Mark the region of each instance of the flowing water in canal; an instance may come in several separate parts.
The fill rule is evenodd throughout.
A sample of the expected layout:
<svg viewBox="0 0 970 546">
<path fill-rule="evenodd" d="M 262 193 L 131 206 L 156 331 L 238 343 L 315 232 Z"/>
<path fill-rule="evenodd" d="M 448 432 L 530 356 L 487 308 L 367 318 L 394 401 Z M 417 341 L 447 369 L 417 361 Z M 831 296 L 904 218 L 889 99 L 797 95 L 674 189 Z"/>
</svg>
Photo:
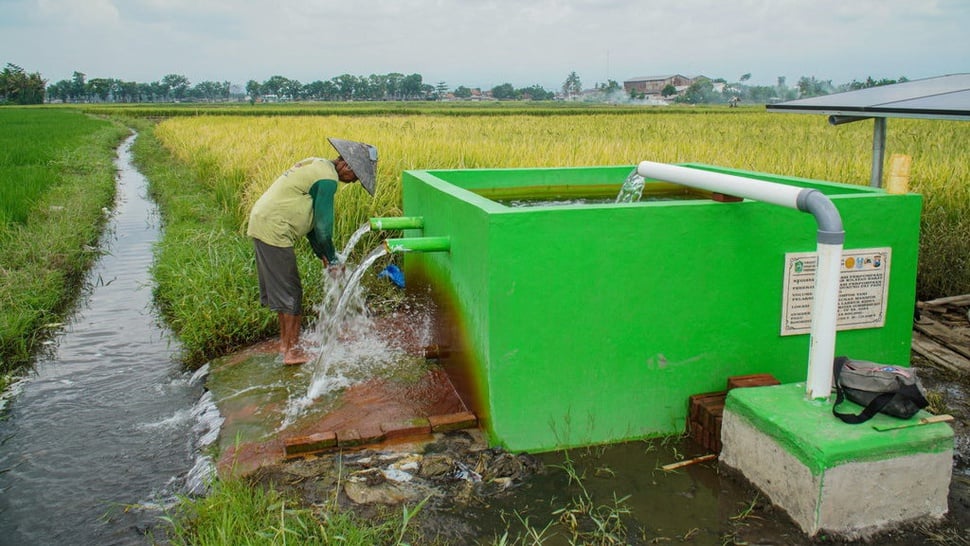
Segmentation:
<svg viewBox="0 0 970 546">
<path fill-rule="evenodd" d="M 156 209 L 146 196 L 146 180 L 131 164 L 132 135 L 119 149 L 116 206 L 101 245 L 104 253 L 86 277 L 89 286 L 75 314 L 58 335 L 49 356 L 40 359 L 33 374 L 14 389 L 0 415 L 0 545 L 91 544 L 146 544 L 145 531 L 158 522 L 159 504 L 171 501 L 175 494 L 186 491 L 187 476 L 195 464 L 200 425 L 198 403 L 203 390 L 199 380 L 181 370 L 174 357 L 178 344 L 153 313 L 150 274 L 153 245 L 159 235 L 159 220 Z"/>
</svg>

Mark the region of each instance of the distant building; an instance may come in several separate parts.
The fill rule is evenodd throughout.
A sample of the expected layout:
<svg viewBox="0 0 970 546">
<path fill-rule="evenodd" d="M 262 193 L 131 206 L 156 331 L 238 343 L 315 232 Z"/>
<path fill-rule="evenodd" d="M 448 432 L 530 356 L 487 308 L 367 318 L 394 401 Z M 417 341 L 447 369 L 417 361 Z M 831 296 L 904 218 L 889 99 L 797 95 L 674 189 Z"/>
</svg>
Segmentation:
<svg viewBox="0 0 970 546">
<path fill-rule="evenodd" d="M 690 77 L 679 74 L 669 74 L 667 75 L 647 76 L 632 78 L 623 82 L 624 91 L 628 94 L 634 90 L 639 93 L 649 96 L 660 96 L 663 90 L 669 85 L 673 86 L 679 93 L 688 87 L 701 76 L 694 77 Z"/>
</svg>

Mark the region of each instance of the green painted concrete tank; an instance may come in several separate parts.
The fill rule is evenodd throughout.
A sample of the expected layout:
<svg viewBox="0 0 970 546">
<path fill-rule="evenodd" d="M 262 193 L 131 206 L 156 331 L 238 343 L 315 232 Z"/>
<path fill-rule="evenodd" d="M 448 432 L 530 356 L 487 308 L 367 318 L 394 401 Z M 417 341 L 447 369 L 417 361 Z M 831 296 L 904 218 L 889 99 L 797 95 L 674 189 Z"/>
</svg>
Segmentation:
<svg viewBox="0 0 970 546">
<path fill-rule="evenodd" d="M 759 201 L 732 199 L 658 181 L 647 181 L 641 202 L 618 204 L 613 199 L 633 166 L 610 167 L 405 171 L 402 182 L 404 215 L 421 218 L 421 229 L 405 229 L 397 250 L 406 250 L 409 238 L 426 237 L 435 244 L 404 254 L 409 290 L 429 290 L 437 304 L 437 342 L 445 366 L 466 403 L 475 410 L 492 443 L 512 450 L 541 451 L 684 432 L 690 394 L 723 390 L 728 376 L 769 372 L 785 383 L 805 380 L 809 349 L 810 291 L 816 224 L 811 215 Z M 695 165 L 686 166 L 820 191 L 836 205 L 845 229 L 836 353 L 873 361 L 909 365 L 921 199 L 917 194 L 891 195 L 880 189 Z"/>
</svg>

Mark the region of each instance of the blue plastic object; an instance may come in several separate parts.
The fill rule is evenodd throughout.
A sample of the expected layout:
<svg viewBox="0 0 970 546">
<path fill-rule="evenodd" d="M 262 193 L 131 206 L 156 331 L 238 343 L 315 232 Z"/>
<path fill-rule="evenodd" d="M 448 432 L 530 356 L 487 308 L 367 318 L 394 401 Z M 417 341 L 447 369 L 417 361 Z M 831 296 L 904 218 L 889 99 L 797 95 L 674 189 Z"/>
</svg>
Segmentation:
<svg viewBox="0 0 970 546">
<path fill-rule="evenodd" d="M 378 278 L 387 278 L 398 287 L 404 288 L 405 284 L 404 275 L 400 268 L 393 264 L 390 264 L 378 274 Z"/>
</svg>

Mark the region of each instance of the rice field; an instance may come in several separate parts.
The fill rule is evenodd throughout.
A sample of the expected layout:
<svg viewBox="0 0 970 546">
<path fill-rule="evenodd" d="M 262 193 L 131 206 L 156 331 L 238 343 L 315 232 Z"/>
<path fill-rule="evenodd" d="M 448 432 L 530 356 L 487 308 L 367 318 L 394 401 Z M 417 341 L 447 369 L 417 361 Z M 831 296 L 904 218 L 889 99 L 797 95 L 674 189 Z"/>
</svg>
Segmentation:
<svg viewBox="0 0 970 546">
<path fill-rule="evenodd" d="M 156 127 L 157 137 L 180 160 L 194 167 L 242 226 L 249 206 L 277 175 L 298 159 L 310 156 L 335 157 L 325 137 L 333 136 L 372 143 L 380 149 L 377 196 L 372 200 L 358 187 L 345 187 L 337 195 L 337 244 L 371 216 L 400 214 L 400 172 L 409 169 L 624 165 L 647 159 L 662 162 L 694 162 L 860 185 L 869 184 L 872 152 L 872 122 L 830 126 L 824 116 L 767 113 L 759 107 L 670 113 L 623 111 L 531 115 L 517 110 L 500 114 L 435 115 L 207 116 L 169 118 Z M 890 119 L 885 154 L 902 153 L 913 157 L 910 189 L 924 195 L 924 217 L 919 295 L 924 298 L 970 291 L 970 162 L 966 160 L 970 144 L 970 124 L 948 121 Z"/>
<path fill-rule="evenodd" d="M 0 209 L 0 226 L 9 222 L 24 223 L 30 213 L 31 209 L 51 186 L 57 184 L 60 167 L 69 167 L 73 148 L 77 146 L 77 141 L 94 131 L 101 124 L 77 112 L 65 110 L 8 108 L 0 110 Z"/>
<path fill-rule="evenodd" d="M 97 256 L 96 246 L 106 219 L 103 209 L 111 206 L 114 193 L 114 149 L 127 131 L 123 126 L 67 109 L 21 108 L 0 108 L 0 388 L 4 385 L 8 374 L 27 368 L 37 349 L 59 325 L 80 287 L 84 272 Z"/>
</svg>

